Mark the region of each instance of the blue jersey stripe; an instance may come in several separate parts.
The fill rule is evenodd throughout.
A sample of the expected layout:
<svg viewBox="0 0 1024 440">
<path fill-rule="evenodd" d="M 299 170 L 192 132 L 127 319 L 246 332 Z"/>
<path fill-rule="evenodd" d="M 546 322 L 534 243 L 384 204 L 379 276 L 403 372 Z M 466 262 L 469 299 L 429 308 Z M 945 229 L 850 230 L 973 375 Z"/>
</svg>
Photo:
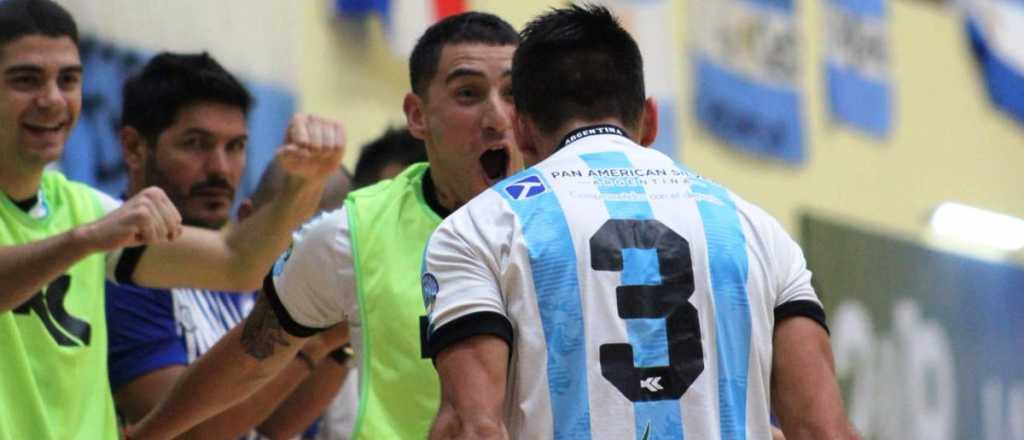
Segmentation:
<svg viewBox="0 0 1024 440">
<path fill-rule="evenodd" d="M 493 189 L 505 198 L 518 217 L 528 252 L 547 349 L 547 371 L 553 422 L 553 439 L 591 439 L 586 339 L 578 280 L 576 256 L 568 225 L 562 208 L 550 185 L 538 171 L 530 169 L 498 184 Z M 542 186 L 536 187 L 533 179 L 538 179 Z"/>
<path fill-rule="evenodd" d="M 708 196 L 697 203 L 704 227 L 707 242 L 712 294 L 714 302 L 718 365 L 720 410 L 721 439 L 745 439 L 747 383 L 750 351 L 751 327 L 750 307 L 746 287 L 748 267 L 745 239 L 734 202 L 725 189 L 703 179 L 692 179 L 692 191 L 696 194 Z"/>
<path fill-rule="evenodd" d="M 637 439 L 683 439 L 683 427 L 679 400 L 634 402 L 634 424 Z M 627 334 L 633 349 L 634 367 L 669 366 L 668 339 L 665 319 L 626 319 Z M 638 182 L 632 182 L 628 179 L 603 179 L 597 176 L 599 192 L 603 195 L 617 195 L 632 193 L 638 195 L 637 200 L 624 201 L 618 198 L 614 200 L 605 199 L 605 205 L 611 219 L 654 219 L 653 211 L 647 199 L 644 187 Z M 627 248 L 622 250 L 623 268 L 621 275 L 621 285 L 657 285 L 661 283 L 661 274 L 656 249 Z M 632 169 L 633 165 L 623 152 L 605 152 L 579 155 L 591 170 L 612 169 Z"/>
</svg>

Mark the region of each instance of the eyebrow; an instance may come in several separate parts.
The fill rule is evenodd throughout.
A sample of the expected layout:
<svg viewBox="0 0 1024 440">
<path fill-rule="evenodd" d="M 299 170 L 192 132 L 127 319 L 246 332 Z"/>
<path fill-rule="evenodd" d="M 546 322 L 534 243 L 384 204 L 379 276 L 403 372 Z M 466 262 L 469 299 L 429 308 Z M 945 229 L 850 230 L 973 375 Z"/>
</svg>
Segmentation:
<svg viewBox="0 0 1024 440">
<path fill-rule="evenodd" d="M 206 137 L 213 137 L 217 136 L 214 133 L 204 129 L 196 127 L 191 127 L 187 129 L 182 135 L 188 135 L 195 134 L 200 135 Z M 234 136 L 229 139 L 233 141 L 236 140 L 244 140 L 248 141 L 249 137 L 248 133 L 237 136 Z"/>
<path fill-rule="evenodd" d="M 482 72 L 475 70 L 467 68 L 458 68 L 447 75 L 445 79 L 445 84 L 450 83 L 455 80 L 461 77 L 471 76 L 474 77 L 483 77 L 485 76 Z M 505 77 L 511 76 L 511 69 L 506 69 L 508 70 L 503 71 L 501 76 L 504 78 Z"/>
<path fill-rule="evenodd" d="M 44 69 L 38 65 L 27 64 L 15 65 L 8 68 L 3 73 L 7 75 L 22 73 L 40 73 L 44 71 Z M 60 67 L 60 73 L 66 73 L 70 72 L 75 73 L 81 73 L 84 68 L 79 64 Z"/>
<path fill-rule="evenodd" d="M 445 84 L 450 83 L 455 80 L 461 77 L 471 76 L 476 77 L 484 77 L 485 75 L 481 72 L 477 70 L 466 68 L 458 68 L 447 75 L 445 79 Z"/>
</svg>

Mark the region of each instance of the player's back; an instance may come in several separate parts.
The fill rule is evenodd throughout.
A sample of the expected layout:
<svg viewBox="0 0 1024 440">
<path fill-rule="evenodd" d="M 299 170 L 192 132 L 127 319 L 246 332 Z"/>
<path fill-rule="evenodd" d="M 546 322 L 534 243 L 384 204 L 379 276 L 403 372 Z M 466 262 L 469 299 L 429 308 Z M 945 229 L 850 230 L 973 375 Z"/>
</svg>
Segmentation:
<svg viewBox="0 0 1024 440">
<path fill-rule="evenodd" d="M 638 438 L 654 439 L 769 438 L 769 388 L 774 310 L 784 302 L 800 299 L 817 303 L 798 249 L 772 218 L 719 186 L 687 172 L 661 153 L 640 147 L 621 135 L 605 134 L 615 128 L 593 129 L 570 136 L 567 145 L 547 160 L 499 184 L 450 221 L 452 228 L 482 231 L 480 255 L 495 274 L 501 310 L 512 324 L 513 334 L 507 420 L 514 438 Z M 457 306 L 440 299 L 431 319 L 443 325 L 449 310 L 472 305 L 468 302 Z M 476 239 L 463 241 L 475 248 Z"/>
</svg>

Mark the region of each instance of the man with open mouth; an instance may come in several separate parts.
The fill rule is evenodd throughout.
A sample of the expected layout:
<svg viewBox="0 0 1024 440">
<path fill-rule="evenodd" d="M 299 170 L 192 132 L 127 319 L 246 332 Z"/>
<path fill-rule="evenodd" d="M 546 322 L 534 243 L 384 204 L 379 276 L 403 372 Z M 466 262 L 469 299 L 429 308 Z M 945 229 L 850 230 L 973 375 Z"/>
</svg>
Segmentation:
<svg viewBox="0 0 1024 440">
<path fill-rule="evenodd" d="M 431 233 L 444 217 L 520 167 L 521 158 L 512 138 L 511 59 L 520 37 L 510 25 L 494 15 L 470 12 L 446 18 L 425 31 L 409 59 L 411 90 L 402 103 L 411 134 L 424 141 L 429 162 L 412 165 L 393 179 L 350 193 L 343 208 L 322 217 L 305 228 L 288 256 L 282 258 L 264 282 L 263 293 L 243 325 L 229 333 L 188 371 L 171 397 L 141 423 L 133 435 L 148 439 L 171 438 L 242 399 L 291 362 L 306 338 L 339 323 L 348 324 L 359 367 L 361 399 L 352 439 L 400 439 L 425 438 L 439 403 L 439 382 L 431 361 L 421 358 L 419 324 L 426 311 L 421 294 L 419 272 L 422 254 Z"/>
</svg>

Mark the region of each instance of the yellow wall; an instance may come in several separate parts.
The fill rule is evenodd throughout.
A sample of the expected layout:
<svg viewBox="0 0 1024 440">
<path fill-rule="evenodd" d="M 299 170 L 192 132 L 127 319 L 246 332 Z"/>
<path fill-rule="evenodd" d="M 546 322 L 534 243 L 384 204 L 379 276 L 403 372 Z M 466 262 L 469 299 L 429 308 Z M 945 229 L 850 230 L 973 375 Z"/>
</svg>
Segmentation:
<svg viewBox="0 0 1024 440">
<path fill-rule="evenodd" d="M 824 11 L 819 0 L 798 0 L 802 38 L 804 106 L 808 162 L 800 168 L 754 158 L 724 147 L 700 128 L 692 118 L 690 68 L 684 69 L 681 85 L 682 160 L 692 169 L 722 183 L 777 216 L 791 232 L 797 233 L 799 214 L 808 210 L 849 222 L 917 238 L 924 231 L 929 211 L 942 201 L 953 200 L 1024 217 L 1024 176 L 1019 170 L 1024 164 L 1024 129 L 991 107 L 972 61 L 960 16 L 952 10 L 913 2 L 889 1 L 892 72 L 894 88 L 894 128 L 889 139 L 881 143 L 832 123 L 827 117 L 822 67 Z M 362 26 L 330 18 L 330 1 L 303 2 L 299 83 L 298 89 L 305 109 L 342 117 L 349 128 L 352 150 L 345 161 L 352 165 L 357 155 L 355 147 L 377 135 L 387 123 L 402 123 L 401 99 L 408 87 L 405 61 L 391 54 L 380 36 L 379 22 Z M 517 27 L 555 2 L 536 0 L 524 1 L 470 0 L 470 6 L 501 15 Z M 677 37 L 687 48 L 687 1 L 675 0 Z"/>
</svg>

